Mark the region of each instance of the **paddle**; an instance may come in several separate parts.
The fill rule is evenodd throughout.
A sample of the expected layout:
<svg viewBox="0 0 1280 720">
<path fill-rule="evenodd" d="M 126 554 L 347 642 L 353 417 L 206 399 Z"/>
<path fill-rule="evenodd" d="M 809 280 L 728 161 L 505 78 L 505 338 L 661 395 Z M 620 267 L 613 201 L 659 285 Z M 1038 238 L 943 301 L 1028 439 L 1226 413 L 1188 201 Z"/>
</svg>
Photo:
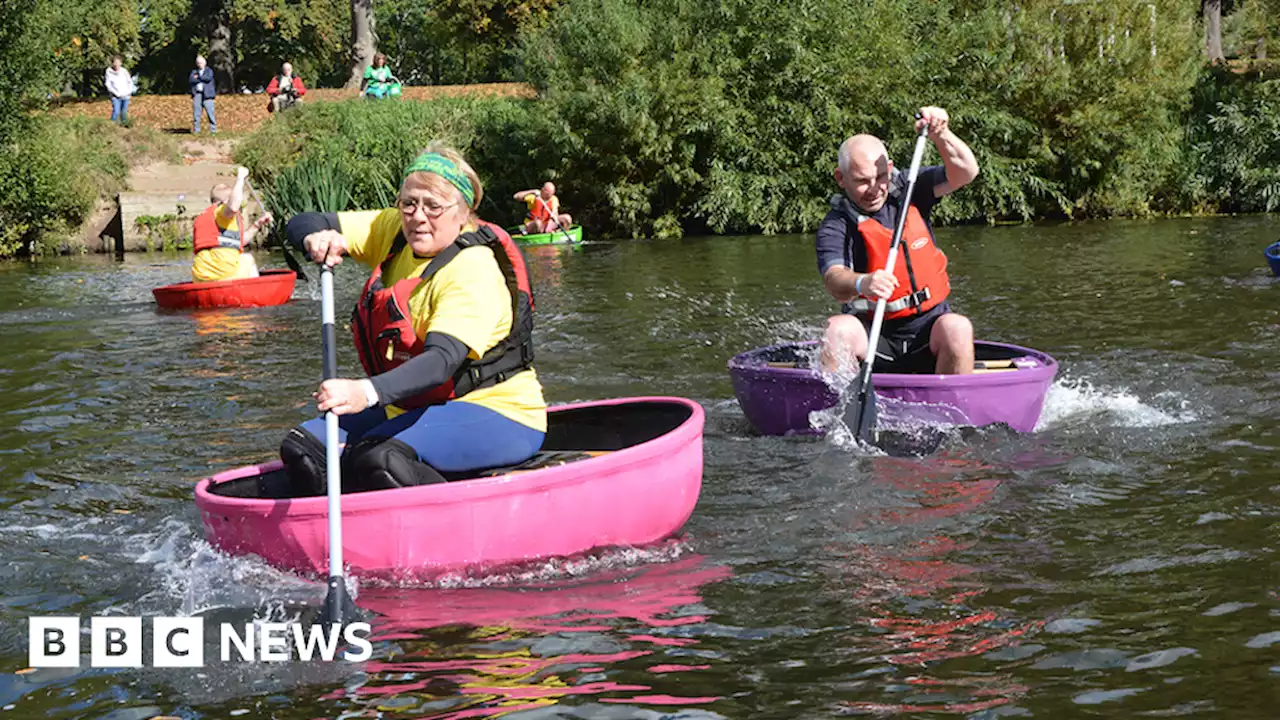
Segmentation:
<svg viewBox="0 0 1280 720">
<path fill-rule="evenodd" d="M 856 391 L 856 399 L 845 405 L 844 422 L 857 439 L 868 445 L 873 444 L 876 419 L 876 405 L 874 389 L 872 382 L 872 369 L 886 305 L 886 298 L 882 297 L 877 300 L 873 320 L 868 336 L 868 350 L 859 376 L 847 391 Z M 897 254 L 927 139 L 928 123 L 919 132 L 908 176 L 908 182 L 893 234 L 885 269 L 893 274 Z"/>
<path fill-rule="evenodd" d="M 572 244 L 573 240 L 567 229 L 560 225 L 558 215 L 554 213 L 548 203 L 542 199 L 540 195 L 535 195 L 536 198 L 547 211 L 552 221 L 556 223 L 558 227 L 565 236 L 567 241 Z"/>
<path fill-rule="evenodd" d="M 341 490 L 339 432 L 338 416 L 332 410 L 325 413 L 326 429 L 326 470 L 327 474 L 329 571 L 326 598 L 324 604 L 324 616 L 332 623 L 341 625 L 345 616 L 354 615 L 354 606 L 348 594 L 343 576 L 344 565 L 343 556 L 340 498 Z M 327 380 L 337 378 L 336 348 L 334 324 L 334 294 L 332 268 L 323 264 L 321 273 L 323 378 Z"/>
<path fill-rule="evenodd" d="M 309 279 L 305 273 L 299 261 L 293 256 L 288 247 L 286 240 L 281 246 L 287 266 L 305 283 L 309 283 Z M 256 187 L 246 181 L 251 193 L 262 211 L 266 213 L 266 207 L 256 189 Z"/>
</svg>

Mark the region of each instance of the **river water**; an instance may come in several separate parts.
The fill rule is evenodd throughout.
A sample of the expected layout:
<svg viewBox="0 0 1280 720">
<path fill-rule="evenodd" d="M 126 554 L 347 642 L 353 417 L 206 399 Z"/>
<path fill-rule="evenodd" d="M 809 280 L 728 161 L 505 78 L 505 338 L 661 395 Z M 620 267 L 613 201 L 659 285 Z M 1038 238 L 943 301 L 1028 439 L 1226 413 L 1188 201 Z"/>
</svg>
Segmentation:
<svg viewBox="0 0 1280 720">
<path fill-rule="evenodd" d="M 133 615 L 203 615 L 221 619 L 281 618 L 323 598 L 324 587 L 245 558 L 229 559 L 204 545 L 191 487 L 204 474 L 270 458 L 287 428 L 308 417 L 319 368 L 317 289 L 301 283 L 287 306 L 194 314 L 159 311 L 149 289 L 187 278 L 189 256 L 62 257 L 0 268 L 0 718 L 476 718 L 794 718 L 870 714 L 921 717 L 1215 717 L 1262 720 L 1280 713 L 1280 564 L 1280 281 L 1266 271 L 1261 249 L 1276 239 L 1274 216 L 943 229 L 938 238 L 951 257 L 954 307 L 972 317 L 979 337 L 1027 345 L 1054 354 L 1062 364 L 1036 433 L 959 429 L 928 457 L 894 457 L 853 450 L 834 441 L 753 436 L 733 397 L 725 362 L 735 353 L 778 341 L 816 337 L 832 304 L 823 296 L 809 237 L 694 238 L 676 242 L 621 242 L 530 252 L 538 307 L 538 368 L 551 402 L 651 394 L 692 397 L 707 409 L 703 495 L 681 538 L 655 548 L 613 550 L 492 575 L 455 576 L 427 588 L 359 588 L 359 604 L 374 613 L 374 658 L 363 663 L 220 663 L 194 670 L 87 668 L 27 670 L 27 617 L 39 615 Z M 337 273 L 339 306 L 348 308 L 364 278 L 351 262 Z M 345 341 L 338 360 L 349 373 L 359 366 Z"/>
</svg>

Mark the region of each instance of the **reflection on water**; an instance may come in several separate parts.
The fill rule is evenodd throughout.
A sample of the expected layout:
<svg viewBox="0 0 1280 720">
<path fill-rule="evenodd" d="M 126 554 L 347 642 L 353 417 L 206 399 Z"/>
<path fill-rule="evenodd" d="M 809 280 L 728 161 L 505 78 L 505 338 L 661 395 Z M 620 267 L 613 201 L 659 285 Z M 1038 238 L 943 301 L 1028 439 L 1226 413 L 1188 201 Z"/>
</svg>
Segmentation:
<svg viewBox="0 0 1280 720">
<path fill-rule="evenodd" d="M 212 550 L 203 540 L 190 492 L 200 476 L 274 457 L 284 431 L 315 413 L 311 395 L 320 377 L 318 298 L 314 281 L 284 306 L 195 313 L 159 312 L 149 290 L 188 277 L 190 255 L 63 258 L 0 267 L 0 628 L 0 713 L 14 717 L 310 720 L 314 718 L 798 718 L 862 715 L 905 717 L 1158 717 L 1183 715 L 1271 720 L 1280 665 L 1274 547 L 1280 462 L 1280 281 L 1261 266 L 1259 249 L 1274 239 L 1274 217 L 942 229 L 939 234 L 954 267 L 952 304 L 973 319 L 979 337 L 1046 350 L 1062 363 L 1036 433 L 952 427 L 938 447 L 921 457 L 872 456 L 827 440 L 755 437 L 737 406 L 724 365 L 737 352 L 778 342 L 817 338 L 830 308 L 817 276 L 810 237 L 707 238 L 528 250 L 537 301 L 538 372 L 551 402 L 656 394 L 692 397 L 707 409 L 703 495 L 680 540 L 655 548 L 609 550 L 496 576 L 461 575 L 425 588 L 359 587 L 359 602 L 375 615 L 376 653 L 366 664 L 212 664 L 193 676 L 189 671 L 49 669 L 26 673 L 26 617 L 37 614 L 203 615 L 261 619 L 321 602 L 324 585 Z M 339 317 L 345 317 L 365 277 L 345 262 L 335 273 Z M 349 342 L 339 342 L 339 366 L 349 373 L 360 367 Z"/>
<path fill-rule="evenodd" d="M 556 704 L 568 698 L 599 697 L 599 702 L 638 705 L 699 705 L 719 699 L 655 692 L 654 684 L 614 681 L 618 666 L 625 666 L 631 678 L 644 671 L 654 676 L 708 670 L 710 664 L 688 661 L 697 652 L 698 640 L 668 634 L 707 621 L 711 611 L 702 604 L 701 587 L 731 577 L 728 567 L 709 565 L 706 557 L 692 556 L 668 564 L 598 573 L 585 580 L 546 586 L 446 590 L 372 589 L 360 594 L 359 606 L 376 613 L 375 640 L 393 644 L 383 660 L 367 663 L 368 683 L 331 697 L 345 697 L 360 706 L 399 713 L 426 713 L 439 718 L 494 717 Z"/>
<path fill-rule="evenodd" d="M 942 456 L 925 465 L 896 458 L 874 458 L 875 472 L 865 496 L 877 500 L 858 507 L 843 518 L 854 542 L 829 545 L 830 555 L 843 561 L 826 566 L 854 614 L 857 663 L 889 664 L 863 683 L 878 684 L 888 695 L 906 695 L 892 700 L 862 700 L 843 703 L 849 711 L 883 713 L 937 712 L 970 713 L 1013 703 L 1026 692 L 1026 685 L 1007 672 L 985 673 L 979 678 L 936 675 L 929 668 L 1016 645 L 1042 625 L 1038 620 L 1027 620 L 983 603 L 987 588 L 978 569 L 952 558 L 974 549 L 979 541 L 964 532 L 964 526 L 981 521 L 981 513 L 997 500 L 1002 481 L 987 476 L 994 468 L 979 459 Z M 871 537 L 892 538 L 887 544 L 865 541 Z M 948 532 L 958 532 L 963 539 L 955 539 Z"/>
</svg>

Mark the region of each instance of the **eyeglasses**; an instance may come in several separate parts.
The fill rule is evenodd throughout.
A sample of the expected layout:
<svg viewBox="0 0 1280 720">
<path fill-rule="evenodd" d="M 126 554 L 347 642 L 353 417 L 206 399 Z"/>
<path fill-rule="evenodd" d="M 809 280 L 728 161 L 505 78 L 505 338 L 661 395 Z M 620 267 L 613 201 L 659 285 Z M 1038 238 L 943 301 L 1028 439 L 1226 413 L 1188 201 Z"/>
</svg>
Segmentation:
<svg viewBox="0 0 1280 720">
<path fill-rule="evenodd" d="M 436 218 L 440 216 L 447 210 L 458 204 L 458 202 L 454 202 L 442 205 L 425 198 L 421 200 L 403 199 L 398 199 L 397 204 L 402 213 L 409 216 L 414 215 L 420 207 L 428 218 Z"/>
</svg>

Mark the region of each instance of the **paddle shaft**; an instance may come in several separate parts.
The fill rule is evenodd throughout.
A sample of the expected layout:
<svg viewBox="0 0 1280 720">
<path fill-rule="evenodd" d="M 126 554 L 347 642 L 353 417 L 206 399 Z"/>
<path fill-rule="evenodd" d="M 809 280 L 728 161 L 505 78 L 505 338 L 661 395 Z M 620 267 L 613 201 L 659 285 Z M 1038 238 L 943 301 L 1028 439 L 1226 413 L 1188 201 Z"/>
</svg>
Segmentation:
<svg viewBox="0 0 1280 720">
<path fill-rule="evenodd" d="M 326 611 L 330 622 L 341 624 L 343 620 L 343 611 L 347 604 L 345 584 L 343 578 L 343 553 L 340 496 L 341 492 L 339 433 L 338 415 L 331 411 L 325 413 L 326 431 L 326 462 L 328 513 L 329 567 L 328 592 L 326 599 Z M 336 347 L 335 341 L 333 272 L 326 264 L 321 272 L 323 379 L 328 380 L 337 378 Z"/>
<path fill-rule="evenodd" d="M 308 283 L 309 279 L 301 266 L 291 253 L 287 245 L 287 240 L 281 246 L 286 262 L 289 267 L 304 283 Z M 259 206 L 261 211 L 265 213 L 267 209 L 254 185 L 246 181 L 251 193 Z"/>
<path fill-rule="evenodd" d="M 892 237 L 890 249 L 886 262 L 885 270 L 890 273 L 894 272 L 897 255 L 923 155 L 925 150 L 928 128 L 927 124 L 920 131 L 915 147 L 908 175 L 908 183 Z M 868 348 L 862 369 L 861 391 L 859 401 L 864 402 L 866 390 L 870 385 L 872 370 L 887 301 L 886 297 L 881 297 L 877 301 L 871 327 L 868 334 Z"/>
</svg>

